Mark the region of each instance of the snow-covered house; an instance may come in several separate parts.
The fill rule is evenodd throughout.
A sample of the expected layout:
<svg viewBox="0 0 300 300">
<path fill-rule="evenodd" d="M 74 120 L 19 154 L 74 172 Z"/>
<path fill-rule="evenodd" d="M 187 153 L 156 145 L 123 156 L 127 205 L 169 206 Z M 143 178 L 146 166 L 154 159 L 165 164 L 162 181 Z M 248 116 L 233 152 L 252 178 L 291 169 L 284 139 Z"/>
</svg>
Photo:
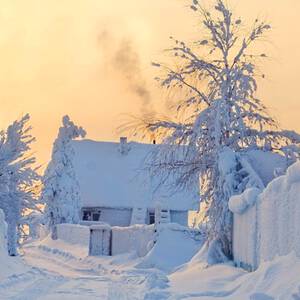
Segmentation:
<svg viewBox="0 0 300 300">
<path fill-rule="evenodd" d="M 145 158 L 154 147 L 160 147 L 159 145 L 151 144 L 145 144 L 132 142 L 128 143 L 126 138 L 121 138 L 120 143 L 114 142 L 99 142 L 88 140 L 72 141 L 75 152 L 74 159 L 74 167 L 77 179 L 80 186 L 81 208 L 81 217 L 82 221 L 100 221 L 105 222 L 113 226 L 128 226 L 132 224 L 153 224 L 158 215 L 168 222 L 172 222 L 187 225 L 188 221 L 188 211 L 197 209 L 197 204 L 199 197 L 198 187 L 195 187 L 195 191 L 181 192 L 172 193 L 169 184 L 166 184 L 157 188 L 158 179 L 151 177 L 145 169 Z"/>
</svg>

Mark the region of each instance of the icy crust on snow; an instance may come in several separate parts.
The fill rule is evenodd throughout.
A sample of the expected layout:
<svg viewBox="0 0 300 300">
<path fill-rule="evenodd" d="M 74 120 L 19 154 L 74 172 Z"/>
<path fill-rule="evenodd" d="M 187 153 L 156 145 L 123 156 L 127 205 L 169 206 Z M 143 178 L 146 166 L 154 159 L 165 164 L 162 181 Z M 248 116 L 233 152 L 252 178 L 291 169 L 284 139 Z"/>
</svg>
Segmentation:
<svg viewBox="0 0 300 300">
<path fill-rule="evenodd" d="M 136 207 L 155 208 L 156 204 L 160 203 L 163 207 L 165 206 L 173 210 L 190 210 L 194 209 L 199 197 L 199 191 L 195 187 L 195 191 L 172 193 L 170 189 L 171 182 L 167 183 L 162 187 L 157 189 L 159 177 L 150 179 L 149 174 L 144 170 L 147 157 L 152 150 L 159 145 L 137 143 L 133 142 L 128 143 L 128 153 L 124 154 L 120 154 L 120 144 L 112 142 L 99 142 L 88 140 L 72 141 L 75 152 L 74 164 L 76 176 L 80 186 L 82 206 L 95 207 L 106 207 L 127 208 Z"/>
<path fill-rule="evenodd" d="M 235 195 L 230 198 L 228 205 L 229 205 L 229 209 L 234 213 L 239 214 L 243 214 L 247 209 L 251 207 L 256 203 L 258 196 L 261 192 L 261 190 L 256 188 L 247 188 L 243 193 L 239 195 Z"/>
</svg>

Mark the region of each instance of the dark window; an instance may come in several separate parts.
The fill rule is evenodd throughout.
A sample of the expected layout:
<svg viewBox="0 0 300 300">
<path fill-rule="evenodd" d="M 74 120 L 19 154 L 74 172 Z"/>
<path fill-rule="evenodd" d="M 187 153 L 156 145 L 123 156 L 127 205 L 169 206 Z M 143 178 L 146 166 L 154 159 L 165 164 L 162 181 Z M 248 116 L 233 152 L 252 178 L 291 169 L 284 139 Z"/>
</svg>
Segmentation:
<svg viewBox="0 0 300 300">
<path fill-rule="evenodd" d="M 83 220 L 86 221 L 90 221 L 91 219 L 92 214 L 91 213 L 90 211 L 83 211 Z"/>
<path fill-rule="evenodd" d="M 154 224 L 155 222 L 155 213 L 153 212 L 149 212 L 149 224 Z"/>
<path fill-rule="evenodd" d="M 93 221 L 99 221 L 100 219 L 100 212 L 95 212 L 97 213 L 93 213 L 92 218 Z"/>
</svg>

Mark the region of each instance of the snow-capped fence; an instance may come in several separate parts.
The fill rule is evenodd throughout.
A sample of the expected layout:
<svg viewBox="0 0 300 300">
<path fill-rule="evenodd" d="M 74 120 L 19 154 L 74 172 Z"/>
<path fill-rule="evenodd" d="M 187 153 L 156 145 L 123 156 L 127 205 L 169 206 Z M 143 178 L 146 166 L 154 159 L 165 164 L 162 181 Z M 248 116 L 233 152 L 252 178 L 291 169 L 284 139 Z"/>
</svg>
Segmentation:
<svg viewBox="0 0 300 300">
<path fill-rule="evenodd" d="M 78 244 L 84 246 L 89 246 L 90 236 L 90 231 L 89 227 L 76 224 L 57 224 L 56 226 L 57 238 L 71 244 Z"/>
<path fill-rule="evenodd" d="M 248 189 L 242 195 L 235 196 L 230 199 L 229 206 L 234 215 L 233 242 L 233 251 L 234 259 L 237 265 L 249 270 L 254 270 L 259 266 L 260 262 L 272 260 L 276 256 L 286 255 L 294 251 L 299 258 L 300 255 L 300 162 L 297 162 L 288 169 L 286 174 L 275 179 L 262 191 L 255 189 Z"/>
<path fill-rule="evenodd" d="M 134 225 L 127 227 L 111 227 L 106 224 L 99 224 L 97 225 L 92 225 L 90 226 L 74 224 L 60 224 L 56 225 L 56 233 L 57 238 L 71 244 L 78 244 L 88 248 L 90 255 L 115 255 L 132 252 L 136 252 L 137 255 L 141 257 L 147 254 L 153 244 L 155 234 L 154 225 Z"/>
<path fill-rule="evenodd" d="M 112 255 L 122 254 L 123 253 L 136 252 L 137 255 L 141 257 L 146 255 L 151 248 L 155 237 L 154 225 L 142 225 L 134 225 L 127 227 L 112 227 Z"/>
<path fill-rule="evenodd" d="M 257 217 L 258 207 L 257 198 L 260 193 L 259 189 L 254 188 L 252 189 L 247 189 L 243 194 L 234 196 L 230 199 L 229 206 L 230 210 L 234 213 L 233 223 L 234 221 L 233 230 L 233 247 L 234 259 L 237 265 L 246 269 L 251 270 L 255 269 L 258 265 L 257 249 L 258 243 L 258 234 Z"/>
</svg>

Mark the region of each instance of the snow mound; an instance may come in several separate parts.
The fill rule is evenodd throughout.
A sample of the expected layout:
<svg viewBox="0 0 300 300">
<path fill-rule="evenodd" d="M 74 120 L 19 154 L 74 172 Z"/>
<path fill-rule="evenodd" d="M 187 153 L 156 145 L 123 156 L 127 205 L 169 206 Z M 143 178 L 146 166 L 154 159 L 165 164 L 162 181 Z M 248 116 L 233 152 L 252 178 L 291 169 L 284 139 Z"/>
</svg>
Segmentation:
<svg viewBox="0 0 300 300">
<path fill-rule="evenodd" d="M 243 296 L 245 300 L 248 293 L 250 299 L 300 299 L 300 261 L 293 252 L 289 255 L 280 257 L 278 256 L 272 261 L 261 264 L 257 271 L 253 272 L 241 279 L 241 288 L 237 291 L 235 300 Z"/>
<path fill-rule="evenodd" d="M 257 188 L 247 188 L 243 193 L 239 195 L 235 195 L 230 198 L 228 205 L 229 205 L 229 209 L 234 213 L 241 214 L 245 212 L 249 207 L 252 207 L 257 200 L 258 196 L 261 192 L 261 190 Z"/>
<path fill-rule="evenodd" d="M 143 258 L 141 263 L 138 264 L 137 268 L 156 268 L 166 272 L 171 272 L 180 266 L 186 263 L 198 252 L 201 247 L 203 243 L 203 238 L 197 238 L 196 234 L 187 228 L 179 225 L 170 223 L 160 227 L 158 235 L 157 240 L 154 246 L 147 255 Z"/>
<path fill-rule="evenodd" d="M 186 268 L 178 271 L 169 276 L 169 280 L 170 288 L 163 291 L 168 293 L 169 299 L 173 299 L 172 294 L 177 299 L 211 299 L 222 298 L 234 300 L 246 299 L 257 300 L 277 299 L 281 300 L 290 299 L 300 299 L 300 260 L 292 253 L 287 256 L 277 257 L 273 261 L 264 263 L 254 272 L 250 273 L 246 272 L 241 269 L 233 267 L 227 264 L 214 265 L 210 267 L 203 269 L 201 264 L 197 263 L 191 264 Z"/>
<path fill-rule="evenodd" d="M 206 242 L 202 247 L 191 260 L 188 264 L 195 264 L 202 265 L 203 269 L 209 266 L 221 263 L 229 263 L 228 259 L 224 254 L 222 250 L 222 246 L 218 240 L 214 240 L 214 241 L 210 243 L 210 245 Z"/>
</svg>

